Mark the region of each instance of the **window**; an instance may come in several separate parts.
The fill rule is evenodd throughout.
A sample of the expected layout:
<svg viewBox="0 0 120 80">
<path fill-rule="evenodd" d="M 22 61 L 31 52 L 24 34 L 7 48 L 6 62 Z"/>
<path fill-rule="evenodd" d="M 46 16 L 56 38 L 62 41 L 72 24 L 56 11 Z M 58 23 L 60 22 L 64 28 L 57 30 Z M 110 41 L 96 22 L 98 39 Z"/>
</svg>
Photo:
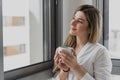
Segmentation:
<svg viewBox="0 0 120 80">
<path fill-rule="evenodd" d="M 3 0 L 3 6 L 2 4 L 3 10 L 3 42 L 4 66 L 4 71 L 7 71 L 19 68 L 44 61 L 43 58 L 43 38 L 43 1 L 41 0 L 7 0 Z"/>
<path fill-rule="evenodd" d="M 120 41 L 119 43 L 120 37 L 120 26 L 119 28 L 120 24 L 119 20 L 120 16 L 119 15 L 120 11 L 118 10 L 119 6 L 118 2 L 119 4 L 119 1 L 118 0 L 112 1 L 114 0 L 110 0 L 109 3 L 109 38 L 108 42 L 109 46 L 108 47 L 111 55 L 113 66 L 112 70 L 112 74 L 115 74 L 120 76 L 120 53 L 119 55 L 120 49 L 119 50 L 120 46 Z"/>
<path fill-rule="evenodd" d="M 118 10 L 119 2 L 119 0 L 114 0 L 116 1 L 110 0 L 109 3 L 110 3 L 109 6 L 109 48 L 111 55 L 112 58 L 115 59 L 120 59 L 120 41 L 119 43 L 120 39 L 120 24 L 119 20 L 120 16 L 119 13 L 120 15 L 120 10 Z"/>
<path fill-rule="evenodd" d="M 8 0 L 4 0 L 2 3 L 2 7 L 0 4 L 0 13 L 4 15 L 0 15 L 1 18 L 0 23 L 0 58 L 1 62 L 0 63 L 0 79 L 2 80 L 4 76 L 5 79 L 5 80 L 14 79 L 38 72 L 52 67 L 52 59 L 55 49 L 55 23 L 55 19 L 54 15 L 55 15 L 54 9 L 55 2 L 50 0 L 11 0 L 13 1 Z M 1 78 L 1 75 L 3 75 L 3 65 L 4 63 L 5 69 L 4 67 L 5 74 Z M 2 62 L 3 57 L 4 55 L 4 62 L 3 64 Z M 3 27 L 2 25 L 3 23 Z M 9 60 L 9 64 L 8 62 Z M 16 63 L 17 61 L 17 65 Z"/>
</svg>

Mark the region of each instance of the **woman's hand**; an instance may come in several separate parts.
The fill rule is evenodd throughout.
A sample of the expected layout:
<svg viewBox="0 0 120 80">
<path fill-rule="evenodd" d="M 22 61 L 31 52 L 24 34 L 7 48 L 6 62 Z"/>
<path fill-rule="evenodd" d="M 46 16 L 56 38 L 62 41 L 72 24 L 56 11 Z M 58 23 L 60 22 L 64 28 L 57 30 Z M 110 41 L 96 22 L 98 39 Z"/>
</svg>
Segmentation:
<svg viewBox="0 0 120 80">
<path fill-rule="evenodd" d="M 56 50 L 54 58 L 54 62 L 57 67 L 60 68 L 60 73 L 59 74 L 60 80 L 66 80 L 68 76 L 68 73 L 64 72 L 63 70 L 67 71 L 69 68 L 70 67 L 68 67 L 64 64 L 63 64 L 59 54 L 58 54 L 57 50 Z"/>
<path fill-rule="evenodd" d="M 77 58 L 75 54 L 75 53 L 74 49 L 72 54 L 71 54 L 67 52 L 64 50 L 62 50 L 60 55 L 62 60 L 66 66 L 70 67 L 76 74 L 77 75 L 79 80 L 81 80 L 81 78 L 85 75 L 86 71 L 82 66 L 77 63 Z"/>
<path fill-rule="evenodd" d="M 75 54 L 75 53 L 74 49 L 72 54 L 71 54 L 64 50 L 61 50 L 61 52 L 59 55 L 57 52 L 54 58 L 56 65 L 62 70 L 68 69 L 66 68 L 70 69 L 69 68 L 73 70 L 76 74 L 77 75 L 79 80 L 81 80 L 81 78 L 85 75 L 86 71 L 82 66 L 77 63 L 77 58 Z M 59 78 L 63 78 L 64 75 L 66 75 L 62 73 L 64 72 L 62 71 L 61 72 L 62 74 L 60 74 L 60 77 L 62 75 L 62 77 Z M 63 80 L 64 80 L 67 78 L 65 77 Z M 65 65 L 62 64 L 63 62 L 64 64 Z M 61 62 L 62 62 L 62 63 L 61 64 Z"/>
<path fill-rule="evenodd" d="M 67 52 L 68 51 L 62 50 L 61 49 L 61 53 L 60 56 L 63 63 L 67 66 L 73 69 L 77 68 L 75 67 L 79 65 L 77 62 L 77 58 L 74 50 L 73 49 L 72 54 Z"/>
<path fill-rule="evenodd" d="M 55 53 L 54 60 L 56 66 L 57 64 L 57 67 L 65 71 L 66 71 L 70 68 L 67 66 L 63 63 L 62 62 L 62 58 L 61 60 L 60 54 L 58 54 L 57 50 Z"/>
</svg>

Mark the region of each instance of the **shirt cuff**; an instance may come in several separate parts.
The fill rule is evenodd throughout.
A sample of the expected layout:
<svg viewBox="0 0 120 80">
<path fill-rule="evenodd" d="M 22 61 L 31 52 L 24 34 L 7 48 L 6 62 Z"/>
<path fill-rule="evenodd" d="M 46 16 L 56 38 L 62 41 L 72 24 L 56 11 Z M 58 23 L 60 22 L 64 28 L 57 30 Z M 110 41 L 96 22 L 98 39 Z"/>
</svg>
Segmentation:
<svg viewBox="0 0 120 80">
<path fill-rule="evenodd" d="M 88 73 L 86 73 L 81 80 L 96 80 Z"/>
</svg>

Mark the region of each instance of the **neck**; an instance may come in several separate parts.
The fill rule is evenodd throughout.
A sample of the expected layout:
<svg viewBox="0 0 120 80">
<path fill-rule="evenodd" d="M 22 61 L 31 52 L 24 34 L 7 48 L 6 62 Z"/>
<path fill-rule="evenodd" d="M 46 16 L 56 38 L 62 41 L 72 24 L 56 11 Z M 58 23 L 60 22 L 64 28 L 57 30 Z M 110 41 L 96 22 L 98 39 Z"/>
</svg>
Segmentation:
<svg viewBox="0 0 120 80">
<path fill-rule="evenodd" d="M 81 38 L 77 36 L 76 39 L 77 39 L 77 43 L 76 47 L 82 47 L 88 42 L 88 38 L 86 37 Z"/>
</svg>

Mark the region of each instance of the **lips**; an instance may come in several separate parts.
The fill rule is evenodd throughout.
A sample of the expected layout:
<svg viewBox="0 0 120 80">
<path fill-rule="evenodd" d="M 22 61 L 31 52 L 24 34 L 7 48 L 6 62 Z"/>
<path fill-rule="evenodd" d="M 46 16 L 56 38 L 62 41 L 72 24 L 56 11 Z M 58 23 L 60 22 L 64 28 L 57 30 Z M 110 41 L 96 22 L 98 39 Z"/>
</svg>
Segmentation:
<svg viewBox="0 0 120 80">
<path fill-rule="evenodd" d="M 77 30 L 74 28 L 72 28 L 72 30 Z"/>
</svg>

